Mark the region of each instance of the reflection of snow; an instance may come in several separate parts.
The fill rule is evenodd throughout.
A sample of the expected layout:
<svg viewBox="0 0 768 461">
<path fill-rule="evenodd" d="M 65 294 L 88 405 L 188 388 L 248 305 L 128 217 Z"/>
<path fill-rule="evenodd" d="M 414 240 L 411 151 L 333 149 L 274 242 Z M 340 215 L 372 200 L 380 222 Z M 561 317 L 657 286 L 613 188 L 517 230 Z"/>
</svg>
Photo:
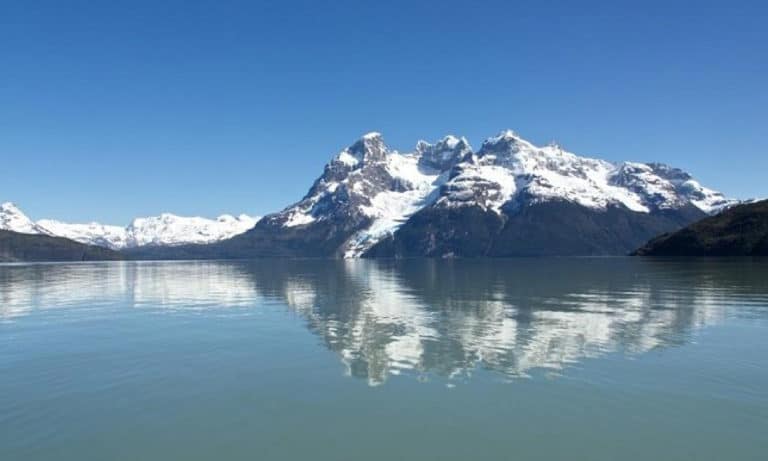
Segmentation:
<svg viewBox="0 0 768 461">
<path fill-rule="evenodd" d="M 251 278 L 236 265 L 201 262 L 188 262 L 186 263 L 142 263 L 130 265 L 128 272 L 132 279 L 128 288 L 134 297 L 134 303 L 138 306 L 160 305 L 172 308 L 204 308 L 252 305 L 256 295 Z"/>
<path fill-rule="evenodd" d="M 350 374 L 366 378 L 372 386 L 382 383 L 389 374 L 398 375 L 405 371 L 430 371 L 449 376 L 466 374 L 478 366 L 495 370 L 510 376 L 525 376 L 533 369 L 561 370 L 571 364 L 610 352 L 640 353 L 678 341 L 690 330 L 721 322 L 729 306 L 726 298 L 715 303 L 715 290 L 692 286 L 685 292 L 656 292 L 651 285 L 631 286 L 624 290 L 589 291 L 584 293 L 570 293 L 548 300 L 524 313 L 509 302 L 504 302 L 504 292 L 483 293 L 483 300 L 471 295 L 471 301 L 445 299 L 443 306 L 431 306 L 404 285 L 395 272 L 383 270 L 375 263 L 346 261 L 344 276 L 358 284 L 360 294 L 343 319 L 335 317 L 326 323 L 322 304 L 307 313 L 313 330 L 325 337 L 330 347 L 339 353 Z"/>
<path fill-rule="evenodd" d="M 634 354 L 687 341 L 691 331 L 723 321 L 729 314 L 749 312 L 744 306 L 765 310 L 768 296 L 749 281 L 736 282 L 705 276 L 676 280 L 673 275 L 661 274 L 643 279 L 621 277 L 611 284 L 584 283 L 567 286 L 531 275 L 530 291 L 522 294 L 505 284 L 506 279 L 493 280 L 494 271 L 479 273 L 455 261 L 454 279 L 427 263 L 417 271 L 404 272 L 395 265 L 351 260 L 334 262 L 254 263 L 218 262 L 53 264 L 0 266 L 0 320 L 10 320 L 33 310 L 79 306 L 132 306 L 162 309 L 209 309 L 256 305 L 260 299 L 277 299 L 306 319 L 308 329 L 321 337 L 325 345 L 338 354 L 350 375 L 366 379 L 372 386 L 385 382 L 388 376 L 412 372 L 454 376 L 467 375 L 478 366 L 510 376 L 524 376 L 537 369 L 557 371 L 582 360 L 615 351 Z M 452 281 L 462 281 L 461 286 L 449 292 Z M 422 276 L 421 286 L 412 278 Z"/>
<path fill-rule="evenodd" d="M 127 285 L 125 265 L 120 263 L 95 263 L 93 264 L 41 264 L 25 265 L 19 264 L 0 266 L 0 318 L 10 318 L 25 314 L 32 310 L 73 306 L 98 299 L 100 303 L 108 303 L 124 297 L 124 289 Z"/>
<path fill-rule="evenodd" d="M 212 308 L 222 306 L 241 306 L 253 304 L 255 296 L 252 279 L 236 265 L 205 262 L 163 263 L 146 262 L 138 263 L 117 263 L 13 265 L 0 267 L 0 318 L 21 315 L 33 309 L 46 309 L 74 306 L 90 302 L 101 304 L 128 302 L 135 306 L 149 306 L 184 309 L 195 308 Z"/>
</svg>

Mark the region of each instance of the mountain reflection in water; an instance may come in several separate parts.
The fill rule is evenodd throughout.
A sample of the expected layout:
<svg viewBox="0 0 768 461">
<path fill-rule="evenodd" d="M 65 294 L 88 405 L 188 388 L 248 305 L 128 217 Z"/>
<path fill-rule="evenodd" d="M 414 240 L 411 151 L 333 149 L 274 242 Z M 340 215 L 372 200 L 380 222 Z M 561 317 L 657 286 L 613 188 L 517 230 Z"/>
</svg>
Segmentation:
<svg viewBox="0 0 768 461">
<path fill-rule="evenodd" d="M 717 323 L 730 316 L 748 316 L 768 305 L 765 264 L 758 261 L 709 260 L 667 261 L 624 258 L 593 259 L 419 260 L 388 261 L 272 260 L 237 262 L 137 262 L 78 264 L 9 265 L 0 267 L 0 322 L 10 322 L 37 309 L 126 303 L 138 309 L 254 309 L 268 305 L 286 306 L 300 315 L 324 346 L 338 354 L 350 375 L 374 385 L 384 383 L 389 376 L 407 373 L 457 377 L 468 376 L 477 368 L 488 369 L 510 378 L 523 377 L 537 369 L 556 374 L 573 363 L 614 352 L 630 355 L 689 342 L 700 328 Z"/>
</svg>

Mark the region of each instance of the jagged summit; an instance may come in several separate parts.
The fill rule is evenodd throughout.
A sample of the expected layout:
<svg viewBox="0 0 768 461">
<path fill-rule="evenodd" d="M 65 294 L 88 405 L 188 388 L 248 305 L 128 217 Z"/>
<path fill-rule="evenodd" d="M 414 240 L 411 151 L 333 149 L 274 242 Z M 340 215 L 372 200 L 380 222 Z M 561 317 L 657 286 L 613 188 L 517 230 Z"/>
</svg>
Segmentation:
<svg viewBox="0 0 768 461">
<path fill-rule="evenodd" d="M 364 135 L 346 149 L 341 152 L 337 157 L 341 162 L 351 166 L 359 164 L 357 163 L 374 160 L 381 160 L 390 151 L 385 144 L 382 135 L 377 132 L 369 132 Z"/>
<path fill-rule="evenodd" d="M 497 135 L 489 137 L 484 140 L 482 144 L 485 145 L 493 145 L 501 143 L 507 143 L 518 142 L 522 141 L 527 143 L 518 133 L 513 130 L 509 129 L 501 130 Z"/>
<path fill-rule="evenodd" d="M 418 156 L 420 165 L 442 171 L 450 169 L 459 162 L 463 160 L 465 156 L 471 155 L 472 149 L 467 139 L 463 137 L 457 137 L 453 135 L 448 135 L 443 138 L 434 144 L 421 140 L 417 143 L 414 155 Z"/>
<path fill-rule="evenodd" d="M 461 136 L 461 137 L 449 134 L 444 137 L 437 142 L 435 146 L 440 149 L 471 149 L 470 144 L 466 137 Z M 419 141 L 424 143 L 429 144 L 424 141 Z"/>
<path fill-rule="evenodd" d="M 554 143 L 540 148 L 511 130 L 504 130 L 483 142 L 479 150 L 474 151 L 466 138 L 448 135 L 434 142 L 419 141 L 413 151 L 402 153 L 387 147 L 380 132 L 368 133 L 333 158 L 302 200 L 265 219 L 262 225 L 295 229 L 295 233 L 312 233 L 314 227 L 322 225 L 325 233 L 340 232 L 338 254 L 349 256 L 361 255 L 380 241 L 392 235 L 415 215 L 425 210 L 458 209 L 472 206 L 503 217 L 537 203 L 565 202 L 599 213 L 617 207 L 633 213 L 653 214 L 665 210 L 680 210 L 690 206 L 702 213 L 711 213 L 733 202 L 717 192 L 702 187 L 683 171 L 660 164 L 616 163 L 574 154 Z"/>
</svg>

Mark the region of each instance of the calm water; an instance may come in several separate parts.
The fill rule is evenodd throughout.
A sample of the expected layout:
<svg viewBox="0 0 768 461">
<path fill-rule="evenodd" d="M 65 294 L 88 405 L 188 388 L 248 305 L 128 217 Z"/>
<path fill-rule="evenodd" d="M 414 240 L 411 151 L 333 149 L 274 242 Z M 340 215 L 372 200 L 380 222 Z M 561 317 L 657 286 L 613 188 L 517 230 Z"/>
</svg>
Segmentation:
<svg viewBox="0 0 768 461">
<path fill-rule="evenodd" d="M 618 259 L 528 259 L 497 261 L 291 261 L 0 265 L 0 460 L 131 460 L 290 459 L 337 460 L 449 459 L 602 460 L 768 460 L 768 261 L 659 261 Z"/>
</svg>

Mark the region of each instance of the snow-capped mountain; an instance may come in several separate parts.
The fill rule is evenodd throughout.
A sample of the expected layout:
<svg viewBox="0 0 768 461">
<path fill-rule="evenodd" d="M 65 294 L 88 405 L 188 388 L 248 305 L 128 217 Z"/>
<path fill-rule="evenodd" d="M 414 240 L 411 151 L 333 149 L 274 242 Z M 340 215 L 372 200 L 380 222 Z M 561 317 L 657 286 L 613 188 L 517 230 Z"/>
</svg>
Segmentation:
<svg viewBox="0 0 768 461">
<path fill-rule="evenodd" d="M 1 224 L 119 249 L 133 249 L 130 257 L 149 258 L 345 257 L 468 256 L 563 255 L 626 254 L 660 233 L 672 231 L 738 202 L 701 185 L 685 171 L 658 163 L 613 162 L 576 155 L 554 144 L 538 147 L 508 129 L 485 140 L 476 152 L 465 138 L 449 135 L 433 144 L 420 140 L 412 151 L 401 153 L 387 146 L 380 132 L 368 133 L 332 158 L 302 200 L 260 220 L 246 216 L 223 216 L 215 220 L 164 215 L 136 220 L 126 228 L 96 224 L 67 224 L 46 220 L 34 223 L 12 206 Z M 191 247 L 185 244 L 211 244 Z"/>
<path fill-rule="evenodd" d="M 55 236 L 63 237 L 83 243 L 101 246 L 113 249 L 121 249 L 128 246 L 128 242 L 126 228 L 112 225 L 105 225 L 97 223 L 77 224 L 66 223 L 54 220 L 43 219 L 36 222 L 39 233 Z"/>
<path fill-rule="evenodd" d="M 502 234 L 515 233 L 510 226 L 517 220 L 541 225 L 548 220 L 563 234 L 574 233 L 583 237 L 577 246 L 569 244 L 567 254 L 601 254 L 628 251 L 636 244 L 658 233 L 673 229 L 735 203 L 718 192 L 703 187 L 684 171 L 661 164 L 617 163 L 576 155 L 556 145 L 538 147 L 508 129 L 484 141 L 475 152 L 464 137 L 448 136 L 433 144 L 420 140 L 412 152 L 402 153 L 388 147 L 379 133 L 368 133 L 333 158 L 302 200 L 278 213 L 266 216 L 253 230 L 239 236 L 226 246 L 225 254 L 234 255 L 241 250 L 252 256 L 320 256 L 493 255 L 518 254 L 518 249 L 503 249 L 497 245 Z M 560 217 L 576 213 L 573 223 L 526 215 L 534 211 L 541 212 L 547 207 L 566 207 L 569 211 L 556 211 Z M 474 240 L 472 251 L 452 247 L 465 246 L 467 239 Z M 528 228 L 537 238 L 542 236 L 539 231 Z"/>
<path fill-rule="evenodd" d="M 268 217 L 270 223 L 285 227 L 306 226 L 318 220 L 329 220 L 338 222 L 354 231 L 343 248 L 345 255 L 353 256 L 361 253 L 384 236 L 388 235 L 413 214 L 434 200 L 436 191 L 447 179 L 447 172 L 465 155 L 472 152 L 467 141 L 450 136 L 433 145 L 420 141 L 415 152 L 402 154 L 387 147 L 379 133 L 368 133 L 355 143 L 335 156 L 326 167 L 324 173 L 315 183 L 307 195 L 299 202 L 280 213 Z"/>
<path fill-rule="evenodd" d="M 566 151 L 556 144 L 538 147 L 525 140 L 512 131 L 508 130 L 485 141 L 477 153 L 470 156 L 453 171 L 438 201 L 440 206 L 456 206 L 477 205 L 497 211 L 514 201 L 522 200 L 531 203 L 562 200 L 594 209 L 603 209 L 611 205 L 622 205 L 633 211 L 648 213 L 655 210 L 680 208 L 692 204 L 709 215 L 736 201 L 726 199 L 722 194 L 703 187 L 688 174 L 681 170 L 657 163 L 648 164 L 628 162 L 616 163 L 580 156 Z"/>
<path fill-rule="evenodd" d="M 0 205 L 0 230 L 6 230 L 28 234 L 37 234 L 41 232 L 33 221 L 28 217 L 12 202 L 6 202 L 1 204 Z"/>
<path fill-rule="evenodd" d="M 63 237 L 82 243 L 107 247 L 113 249 L 121 249 L 145 246 L 171 246 L 189 244 L 207 244 L 230 238 L 254 227 L 259 218 L 243 215 L 236 217 L 229 215 L 222 215 L 214 220 L 198 217 L 183 217 L 165 213 L 159 216 L 135 219 L 126 227 L 96 223 L 74 224 L 47 219 L 43 219 L 33 222 L 12 203 L 5 203 L 0 206 L 0 229 L 16 231 L 22 233 Z"/>
<path fill-rule="evenodd" d="M 149 245 L 156 246 L 171 246 L 187 244 L 204 244 L 230 238 L 254 227 L 259 218 L 253 217 L 243 214 L 237 217 L 230 215 L 222 215 L 214 220 L 198 217 L 182 217 L 171 214 L 165 213 L 157 217 L 137 218 L 126 228 L 127 240 L 127 247 L 136 247 Z"/>
</svg>

